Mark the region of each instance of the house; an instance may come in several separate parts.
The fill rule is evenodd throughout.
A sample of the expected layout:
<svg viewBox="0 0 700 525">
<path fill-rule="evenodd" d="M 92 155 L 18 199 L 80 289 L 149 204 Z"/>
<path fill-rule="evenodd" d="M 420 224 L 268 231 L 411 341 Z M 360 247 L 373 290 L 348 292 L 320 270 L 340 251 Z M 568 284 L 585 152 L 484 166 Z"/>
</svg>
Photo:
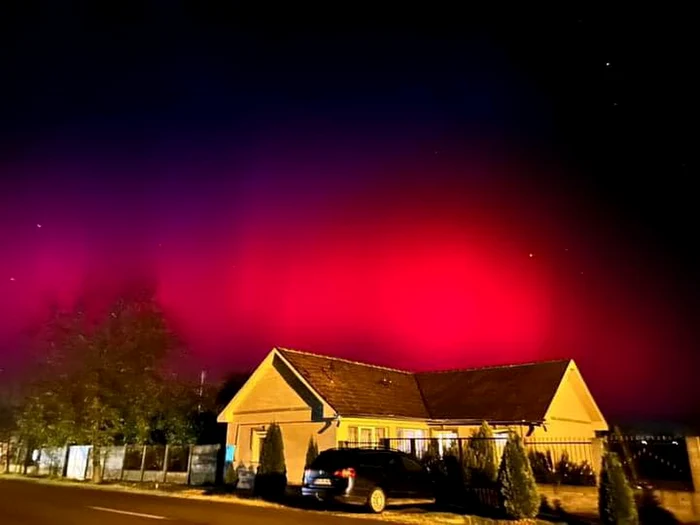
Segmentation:
<svg viewBox="0 0 700 525">
<path fill-rule="evenodd" d="M 218 417 L 218 422 L 227 424 L 227 444 L 235 447 L 235 462 L 255 467 L 259 461 L 261 444 L 269 423 L 276 422 L 282 428 L 289 482 L 302 478 L 307 445 L 311 435 L 317 439 L 319 450 L 341 446 L 348 442 L 377 443 L 384 439 L 437 438 L 442 445 L 457 437 L 466 437 L 486 419 L 497 432 L 516 431 L 530 439 L 534 436 L 591 439 L 599 432 L 607 430 L 607 424 L 573 360 L 565 360 L 464 370 L 415 373 L 288 349 L 274 347 Z"/>
</svg>

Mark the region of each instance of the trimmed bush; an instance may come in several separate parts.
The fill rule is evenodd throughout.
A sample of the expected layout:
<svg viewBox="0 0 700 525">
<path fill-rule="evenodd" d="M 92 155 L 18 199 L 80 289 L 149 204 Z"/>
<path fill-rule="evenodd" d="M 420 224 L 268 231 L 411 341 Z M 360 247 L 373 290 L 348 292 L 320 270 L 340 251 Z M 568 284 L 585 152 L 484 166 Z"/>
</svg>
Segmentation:
<svg viewBox="0 0 700 525">
<path fill-rule="evenodd" d="M 528 456 L 537 483 L 550 484 L 561 484 L 575 486 L 596 486 L 596 474 L 591 465 L 585 460 L 580 463 L 571 461 L 567 452 L 563 452 L 559 460 L 555 465 L 552 458 L 551 451 L 547 450 L 546 452 L 534 451 L 529 451 Z"/>
<path fill-rule="evenodd" d="M 283 498 L 287 482 L 283 440 L 281 430 L 278 424 L 272 423 L 269 427 L 262 443 L 260 458 L 260 463 L 255 480 L 255 490 L 256 494 L 266 499 L 275 500 L 279 500 Z"/>
<path fill-rule="evenodd" d="M 436 439 L 430 439 L 424 452 L 421 458 L 422 463 L 428 467 L 437 463 L 440 462 L 440 456 L 438 440 Z"/>
<path fill-rule="evenodd" d="M 315 460 L 319 454 L 318 446 L 316 441 L 313 435 L 310 436 L 307 448 L 305 464 L 305 468 L 308 468 Z"/>
<path fill-rule="evenodd" d="M 232 488 L 235 488 L 238 482 L 238 472 L 233 462 L 226 463 L 226 468 L 224 474 L 224 483 Z"/>
<path fill-rule="evenodd" d="M 464 451 L 464 462 L 465 476 L 472 485 L 480 487 L 487 487 L 491 486 L 496 482 L 498 474 L 497 453 L 493 430 L 485 420 L 479 429 L 475 431 L 472 435 L 468 445 Z"/>
<path fill-rule="evenodd" d="M 564 450 L 556 467 L 556 471 L 558 482 L 565 485 L 588 486 L 596 486 L 596 475 L 591 465 L 585 459 L 582 463 L 578 463 L 570 461 L 568 453 Z"/>
<path fill-rule="evenodd" d="M 511 433 L 505 447 L 498 474 L 498 483 L 501 508 L 509 518 L 516 519 L 532 518 L 537 515 L 540 505 L 540 500 L 536 483 L 527 453 L 520 437 L 516 433 Z"/>
<path fill-rule="evenodd" d="M 638 525 L 639 521 L 635 498 L 617 454 L 608 451 L 603 457 L 599 490 L 599 513 L 601 521 L 604 525 Z"/>
<path fill-rule="evenodd" d="M 551 451 L 542 452 L 532 450 L 527 454 L 537 483 L 550 484 L 557 483 L 556 474 L 551 453 Z"/>
<path fill-rule="evenodd" d="M 429 439 L 426 449 L 423 453 L 421 458 L 421 462 L 429 471 L 437 483 L 441 485 L 444 483 L 444 478 L 446 475 L 446 471 L 444 463 L 440 455 L 438 441 L 437 439 Z"/>
</svg>

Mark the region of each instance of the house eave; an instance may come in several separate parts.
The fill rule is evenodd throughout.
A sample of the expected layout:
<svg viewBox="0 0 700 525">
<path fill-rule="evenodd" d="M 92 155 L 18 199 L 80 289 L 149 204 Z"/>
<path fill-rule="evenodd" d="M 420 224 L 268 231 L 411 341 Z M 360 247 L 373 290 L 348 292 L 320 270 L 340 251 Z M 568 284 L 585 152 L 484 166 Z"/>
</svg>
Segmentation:
<svg viewBox="0 0 700 525">
<path fill-rule="evenodd" d="M 455 425 L 464 426 L 481 425 L 485 421 L 492 425 L 542 425 L 545 423 L 544 419 L 538 420 L 532 420 L 528 419 L 524 420 L 506 420 L 486 419 L 480 418 L 472 419 L 444 418 L 440 419 L 430 419 L 426 421 L 430 424 L 443 425 Z"/>
<path fill-rule="evenodd" d="M 476 426 L 481 425 L 484 420 L 483 418 L 428 418 L 412 416 L 359 413 L 352 413 L 348 414 L 339 414 L 340 418 L 349 419 L 381 419 L 401 421 L 419 422 L 430 425 L 441 425 Z M 531 425 L 540 426 L 545 424 L 545 419 L 540 419 L 506 420 L 486 419 L 488 423 L 494 425 Z"/>
<path fill-rule="evenodd" d="M 428 419 L 424 417 L 409 416 L 395 415 L 375 414 L 359 413 L 342 413 L 338 415 L 342 418 L 351 419 L 381 419 L 403 421 L 407 421 L 420 422 L 424 423 L 428 421 Z"/>
</svg>

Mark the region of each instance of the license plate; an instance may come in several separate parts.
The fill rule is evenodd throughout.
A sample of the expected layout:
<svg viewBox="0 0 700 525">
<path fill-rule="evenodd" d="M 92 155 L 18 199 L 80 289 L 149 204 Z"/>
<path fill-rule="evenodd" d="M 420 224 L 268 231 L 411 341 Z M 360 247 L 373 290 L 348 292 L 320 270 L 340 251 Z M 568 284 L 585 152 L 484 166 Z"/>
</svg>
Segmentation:
<svg viewBox="0 0 700 525">
<path fill-rule="evenodd" d="M 326 486 L 330 486 L 332 483 L 330 479 L 324 478 L 319 478 L 314 480 L 313 484 L 315 485 Z"/>
</svg>

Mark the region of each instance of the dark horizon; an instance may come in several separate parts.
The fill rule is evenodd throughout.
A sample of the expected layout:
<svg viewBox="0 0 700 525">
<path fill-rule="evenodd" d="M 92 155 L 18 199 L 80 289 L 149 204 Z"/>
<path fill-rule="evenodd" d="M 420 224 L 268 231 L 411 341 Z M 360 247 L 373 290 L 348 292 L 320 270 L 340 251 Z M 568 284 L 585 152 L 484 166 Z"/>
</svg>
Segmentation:
<svg viewBox="0 0 700 525">
<path fill-rule="evenodd" d="M 606 415 L 617 418 L 684 420 L 696 416 L 695 369 L 698 365 L 698 261 L 694 246 L 692 173 L 697 170 L 690 137 L 694 92 L 690 15 L 606 10 L 476 13 L 467 20 L 451 20 L 448 12 L 390 21 L 383 18 L 331 20 L 317 27 L 306 21 L 247 17 L 236 10 L 181 2 L 94 6 L 79 3 L 6 6 L 0 20 L 0 65 L 6 73 L 0 106 L 0 249 L 0 367 L 26 363 L 26 333 L 56 303 L 68 309 L 82 296 L 103 300 L 136 283 L 153 283 L 159 301 L 200 366 L 216 377 L 251 368 L 275 345 L 416 370 L 467 367 L 558 358 L 574 358 Z"/>
</svg>

